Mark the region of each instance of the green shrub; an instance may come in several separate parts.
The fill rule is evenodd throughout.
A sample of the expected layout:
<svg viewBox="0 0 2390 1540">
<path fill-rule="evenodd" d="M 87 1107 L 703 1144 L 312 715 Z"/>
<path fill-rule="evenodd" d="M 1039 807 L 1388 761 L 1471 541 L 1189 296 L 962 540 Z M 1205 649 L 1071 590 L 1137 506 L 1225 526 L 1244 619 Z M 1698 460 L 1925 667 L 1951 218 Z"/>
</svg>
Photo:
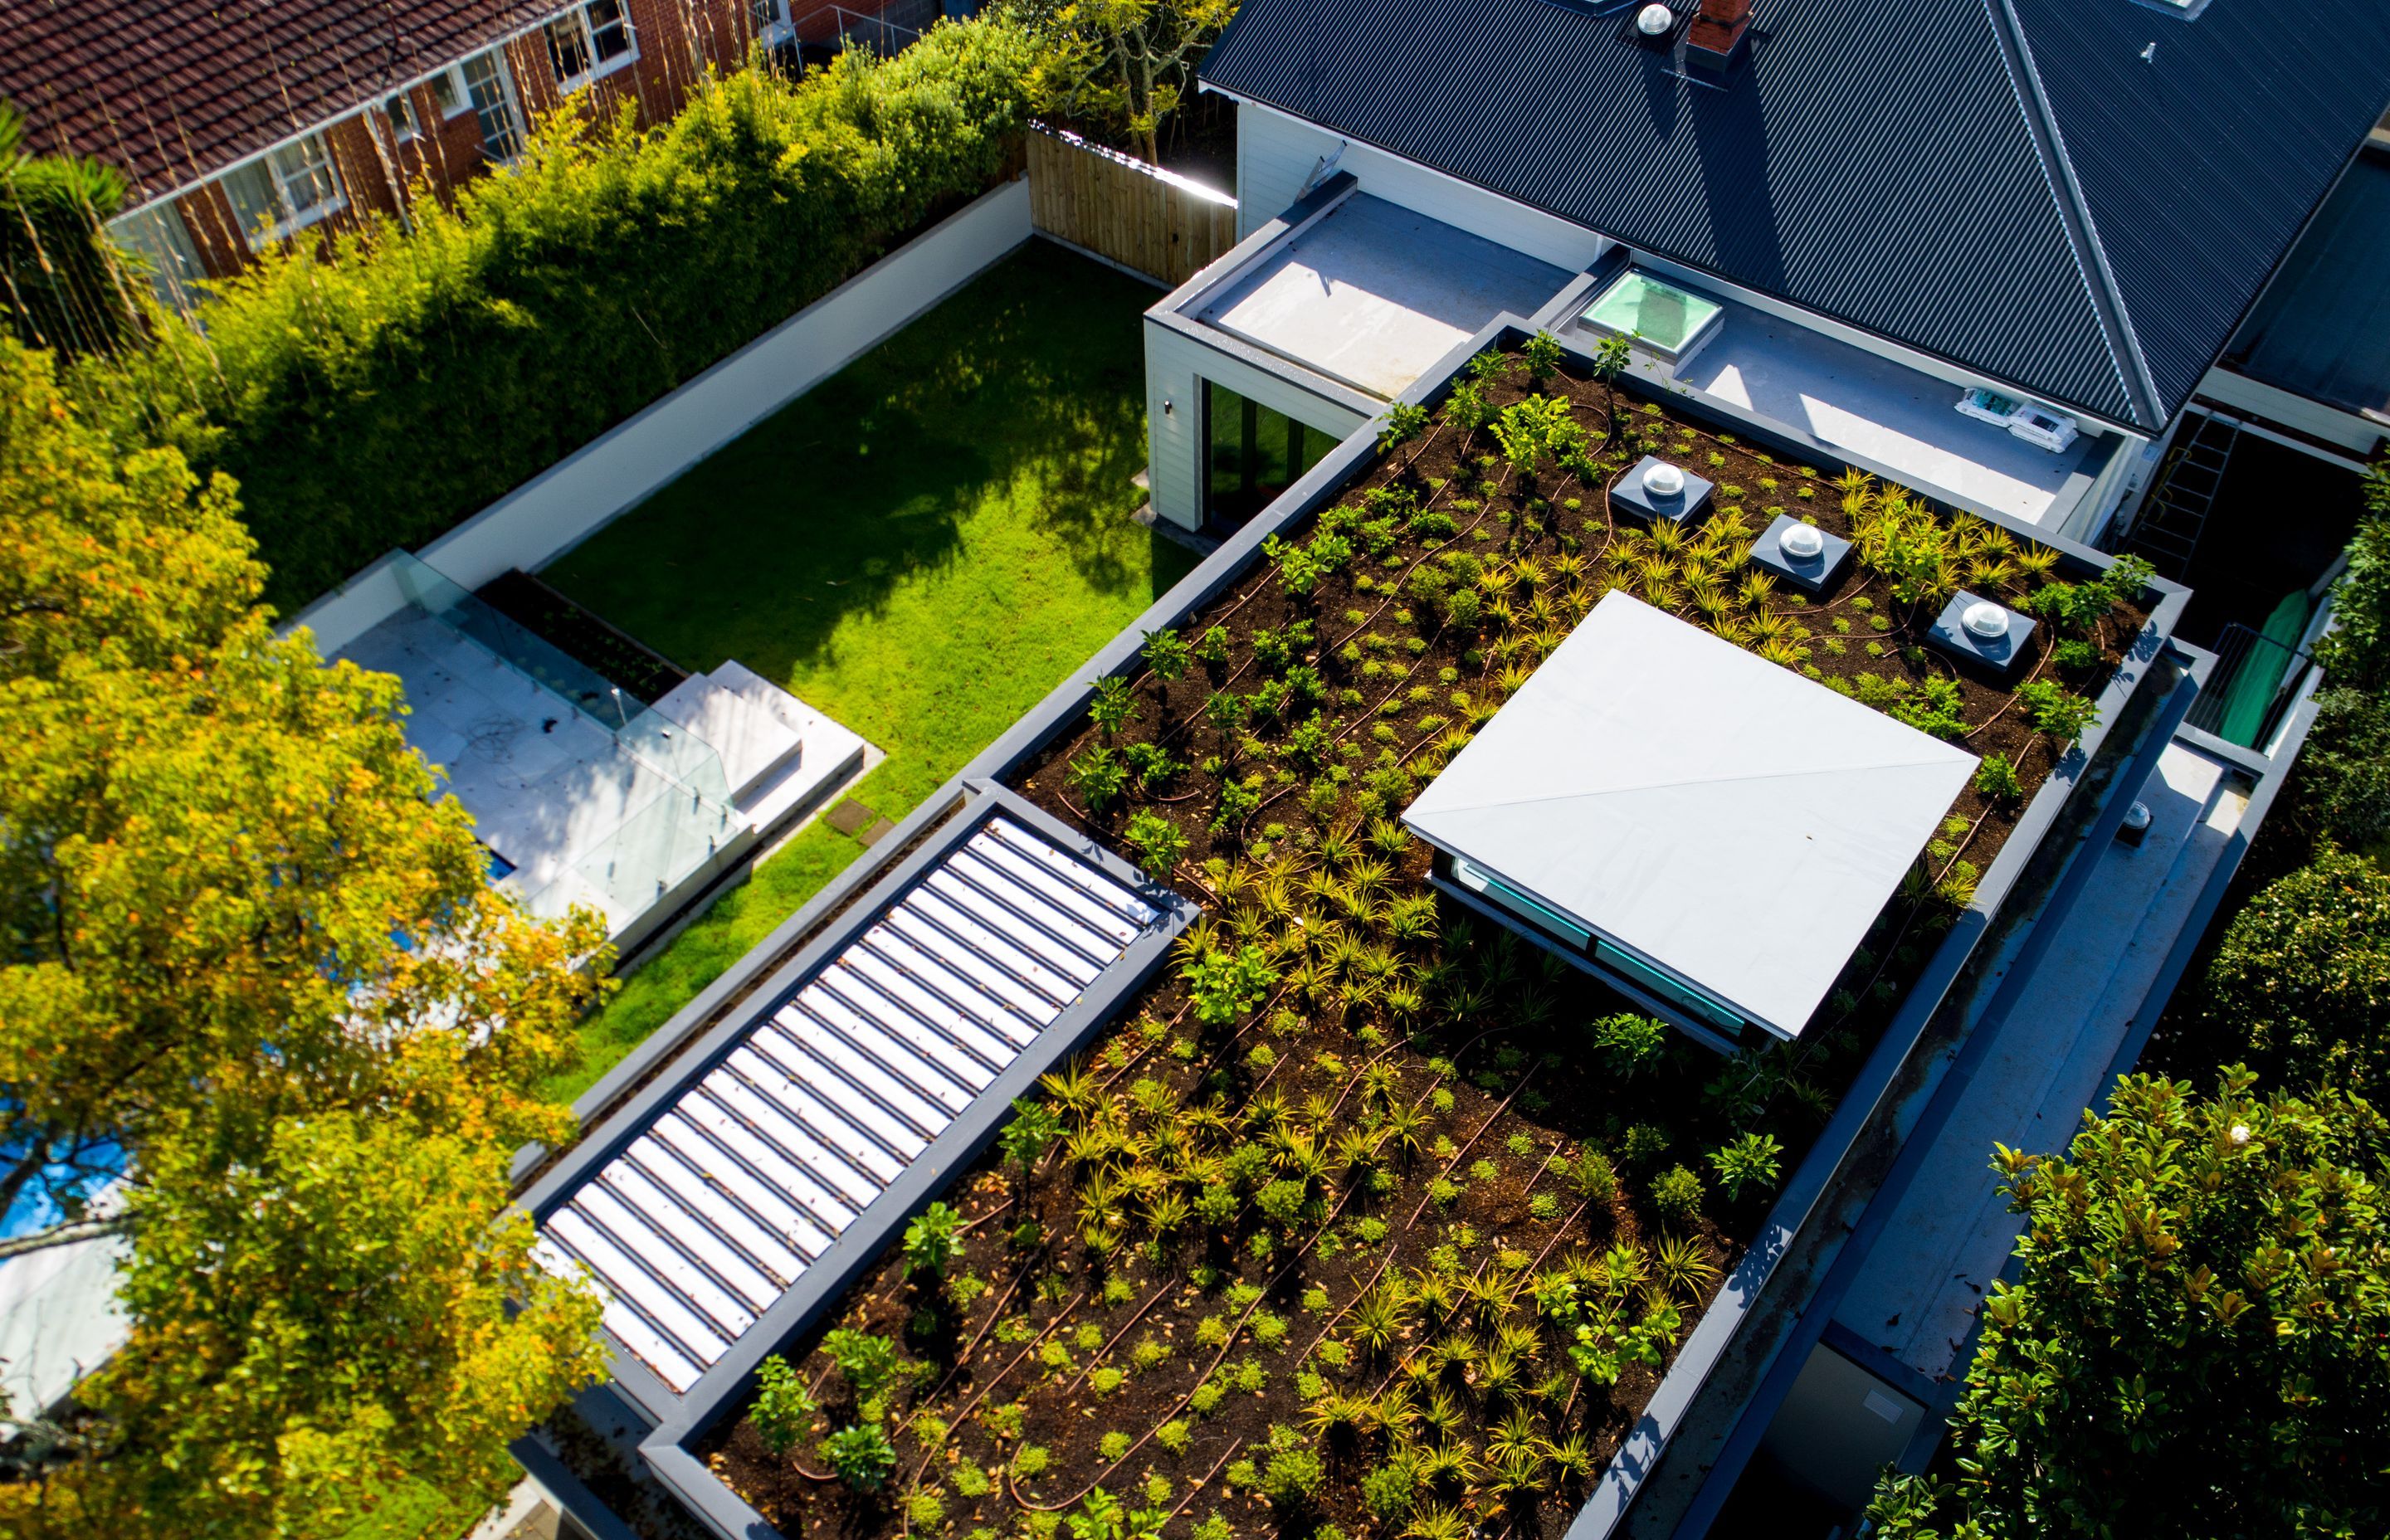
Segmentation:
<svg viewBox="0 0 2390 1540">
<path fill-rule="evenodd" d="M 1127 1433 L 1116 1430 L 1105 1433 L 1099 1438 L 1099 1454 L 1106 1462 L 1116 1462 L 1125 1457 L 1129 1450 L 1131 1441 Z"/>
<path fill-rule="evenodd" d="M 878 1422 L 868 1422 L 839 1430 L 826 1440 L 822 1447 L 822 1457 L 849 1487 L 859 1492 L 876 1491 L 894 1469 L 897 1455 Z"/>
<path fill-rule="evenodd" d="M 1191 1445 L 1192 1433 L 1189 1425 L 1182 1419 L 1175 1419 L 1162 1425 L 1156 1431 L 1156 1440 L 1167 1451 L 1175 1456 L 1184 1456 Z"/>
<path fill-rule="evenodd" d="M 2310 865 L 2266 887 L 2235 917 L 2208 972 L 2213 1013 L 2228 1029 L 2244 1033 L 2251 1064 L 2297 1090 L 2327 1084 L 2369 1097 L 2378 1097 L 2390 1076 L 2390 1042 L 2382 1026 L 2390 1016 L 2390 875 L 2364 858 L 2329 849 Z"/>
<path fill-rule="evenodd" d="M 758 1392 L 748 1416 L 765 1447 L 775 1455 L 787 1453 L 806 1431 L 817 1408 L 801 1376 L 782 1356 L 776 1354 L 767 1357 L 758 1368 Z"/>
<path fill-rule="evenodd" d="M 435 198 L 416 199 L 407 229 L 384 219 L 340 240 L 328 260 L 305 240 L 264 254 L 248 275 L 221 284 L 203 334 L 161 313 L 153 348 L 77 369 L 77 394 L 127 431 L 157 420 L 201 470 L 233 474 L 273 574 L 271 602 L 292 609 L 393 545 L 418 545 L 820 297 L 932 215 L 994 183 L 1027 111 L 1032 42 L 1007 23 L 944 24 L 890 60 L 855 48 L 800 81 L 762 70 L 701 83 L 672 122 L 641 134 L 627 115 L 590 125 L 570 110 L 543 122 L 516 167 L 466 185 L 451 211 Z"/>
<path fill-rule="evenodd" d="M 1698 1174 L 1683 1164 L 1672 1167 L 1654 1180 L 1651 1187 L 1651 1197 L 1655 1207 L 1662 1215 L 1673 1220 L 1684 1221 L 1699 1213 L 1704 1192 L 1703 1185 Z"/>
</svg>

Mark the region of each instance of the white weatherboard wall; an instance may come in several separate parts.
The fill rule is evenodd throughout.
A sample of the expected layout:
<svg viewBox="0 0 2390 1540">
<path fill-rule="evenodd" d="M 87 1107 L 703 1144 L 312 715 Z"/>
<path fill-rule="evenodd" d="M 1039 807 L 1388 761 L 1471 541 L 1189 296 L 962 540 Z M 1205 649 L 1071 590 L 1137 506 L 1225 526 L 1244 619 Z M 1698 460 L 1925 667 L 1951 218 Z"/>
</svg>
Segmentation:
<svg viewBox="0 0 2390 1540">
<path fill-rule="evenodd" d="M 1201 445 L 1204 378 L 1342 441 L 1368 419 L 1350 407 L 1310 394 L 1282 376 L 1265 371 L 1149 319 L 1145 325 L 1150 481 L 1155 514 L 1191 531 L 1201 524 Z"/>
<path fill-rule="evenodd" d="M 1030 238 L 1032 230 L 1028 181 L 1018 177 L 979 199 L 716 365 L 529 481 L 418 552 L 419 558 L 469 591 L 514 568 L 532 571 L 552 560 L 894 333 Z M 320 650 L 335 650 L 396 610 L 396 584 L 377 581 L 379 561 L 296 617 L 315 630 Z"/>
<path fill-rule="evenodd" d="M 1332 170 L 1353 174 L 1365 191 L 1571 272 L 1584 269 L 1600 258 L 1613 242 L 1592 231 L 1368 146 L 1343 140 L 1333 133 L 1259 104 L 1240 101 L 1238 116 L 1239 234 L 1241 238 L 1279 215 L 1303 194 L 1323 157 L 1341 154 Z"/>
</svg>

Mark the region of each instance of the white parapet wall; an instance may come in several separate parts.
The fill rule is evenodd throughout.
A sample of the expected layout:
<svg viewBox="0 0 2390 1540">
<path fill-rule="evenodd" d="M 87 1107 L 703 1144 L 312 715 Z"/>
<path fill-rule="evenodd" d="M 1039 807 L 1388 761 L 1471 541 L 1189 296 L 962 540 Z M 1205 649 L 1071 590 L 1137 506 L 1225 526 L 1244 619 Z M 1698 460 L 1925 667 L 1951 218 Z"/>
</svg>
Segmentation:
<svg viewBox="0 0 2390 1540">
<path fill-rule="evenodd" d="M 882 259 L 743 348 L 574 452 L 419 550 L 419 558 L 465 589 L 474 589 L 512 569 L 534 571 L 565 552 L 894 333 L 1031 238 L 1030 192 L 1024 176 L 994 189 Z M 392 613 L 405 600 L 379 560 L 301 612 L 291 623 L 308 625 L 328 655 Z"/>
</svg>

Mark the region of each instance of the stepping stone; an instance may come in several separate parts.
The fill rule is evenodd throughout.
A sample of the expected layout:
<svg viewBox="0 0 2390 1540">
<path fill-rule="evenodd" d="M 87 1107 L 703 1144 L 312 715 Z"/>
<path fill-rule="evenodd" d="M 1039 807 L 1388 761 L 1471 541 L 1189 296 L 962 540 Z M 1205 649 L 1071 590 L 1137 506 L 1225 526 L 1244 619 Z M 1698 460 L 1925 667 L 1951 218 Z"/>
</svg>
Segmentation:
<svg viewBox="0 0 2390 1540">
<path fill-rule="evenodd" d="M 886 817 L 881 817 L 854 837 L 867 848 L 876 844 L 879 841 L 893 831 L 896 825 Z"/>
<path fill-rule="evenodd" d="M 885 823 L 873 810 L 850 797 L 842 801 L 825 815 L 825 821 L 839 833 L 852 837 L 858 837 L 876 820 Z"/>
</svg>

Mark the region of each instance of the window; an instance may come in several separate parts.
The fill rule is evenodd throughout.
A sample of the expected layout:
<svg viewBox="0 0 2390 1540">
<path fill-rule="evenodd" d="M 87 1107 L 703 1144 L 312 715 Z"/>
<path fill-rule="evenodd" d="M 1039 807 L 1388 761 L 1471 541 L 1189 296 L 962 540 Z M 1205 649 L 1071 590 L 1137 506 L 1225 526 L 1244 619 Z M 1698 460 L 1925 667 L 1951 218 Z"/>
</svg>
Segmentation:
<svg viewBox="0 0 2390 1540">
<path fill-rule="evenodd" d="M 420 130 L 414 106 L 408 95 L 403 91 L 389 97 L 384 103 L 383 111 L 394 141 L 403 144 L 417 137 Z"/>
<path fill-rule="evenodd" d="M 309 135 L 225 173 L 217 180 L 232 204 L 238 225 L 253 247 L 260 239 L 277 240 L 321 220 L 347 206 L 338 171 L 321 135 Z"/>
<path fill-rule="evenodd" d="M 751 0 L 750 8 L 751 19 L 758 40 L 769 46 L 787 41 L 794 32 L 790 11 L 789 0 Z"/>
<path fill-rule="evenodd" d="M 112 221 L 108 227 L 122 248 L 138 257 L 161 301 L 187 314 L 198 297 L 192 286 L 205 275 L 197 250 L 175 203 L 166 200 Z"/>
<path fill-rule="evenodd" d="M 469 109 L 469 104 L 459 69 L 452 67 L 432 77 L 427 82 L 434 102 L 444 119 L 453 118 Z"/>
<path fill-rule="evenodd" d="M 1230 528 L 1240 527 L 1290 486 L 1330 450 L 1336 441 L 1326 433 L 1207 380 L 1204 399 L 1208 449 L 1205 463 L 1204 507 L 1207 523 Z"/>
<path fill-rule="evenodd" d="M 510 162 L 522 149 L 522 134 L 510 80 L 497 50 L 492 49 L 466 60 L 460 71 L 468 99 L 480 125 L 484 155 L 494 161 Z"/>
<path fill-rule="evenodd" d="M 549 54 L 559 84 L 568 89 L 627 64 L 637 58 L 635 35 L 623 0 L 587 0 L 586 4 L 548 24 L 545 31 Z"/>
</svg>

